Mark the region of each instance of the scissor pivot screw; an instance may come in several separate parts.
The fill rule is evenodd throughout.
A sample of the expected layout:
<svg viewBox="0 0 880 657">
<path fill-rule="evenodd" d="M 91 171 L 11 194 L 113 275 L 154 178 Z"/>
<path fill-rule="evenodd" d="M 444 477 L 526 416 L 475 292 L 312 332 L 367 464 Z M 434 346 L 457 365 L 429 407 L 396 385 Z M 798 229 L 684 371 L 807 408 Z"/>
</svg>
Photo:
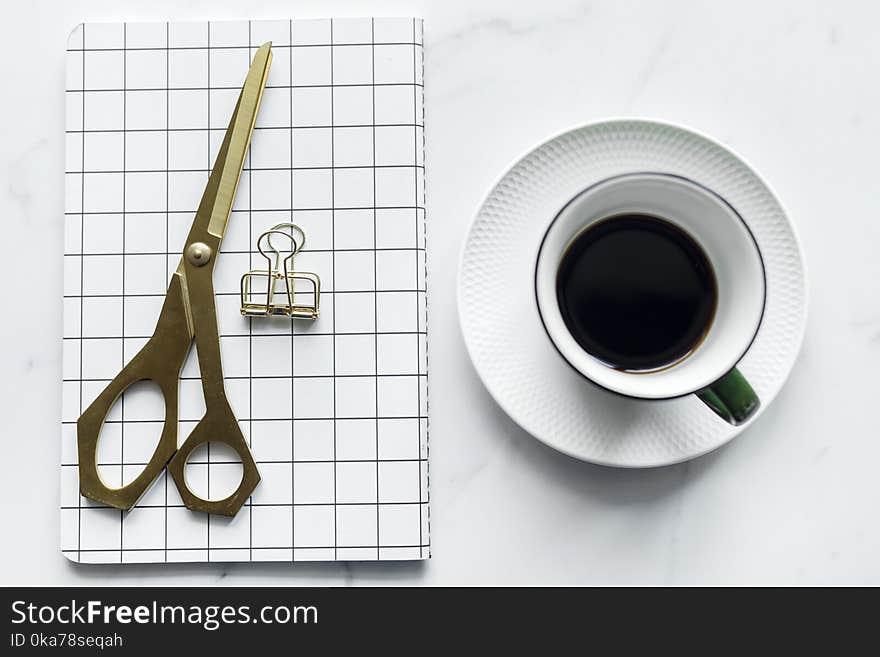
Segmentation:
<svg viewBox="0 0 880 657">
<path fill-rule="evenodd" d="M 211 248 L 203 242 L 195 242 L 187 247 L 185 256 L 188 262 L 192 265 L 198 267 L 205 265 L 210 261 L 212 254 Z"/>
</svg>

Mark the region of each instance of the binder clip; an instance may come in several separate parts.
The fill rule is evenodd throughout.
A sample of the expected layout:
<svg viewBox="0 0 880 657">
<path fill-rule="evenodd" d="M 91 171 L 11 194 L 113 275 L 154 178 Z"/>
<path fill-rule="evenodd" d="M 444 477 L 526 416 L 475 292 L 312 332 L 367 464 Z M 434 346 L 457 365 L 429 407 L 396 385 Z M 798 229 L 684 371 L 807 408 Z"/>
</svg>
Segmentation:
<svg viewBox="0 0 880 657">
<path fill-rule="evenodd" d="M 252 270 L 243 275 L 241 281 L 241 315 L 251 317 L 263 317 L 278 316 L 316 320 L 319 314 L 320 294 L 320 279 L 316 273 L 293 271 L 293 258 L 305 245 L 305 234 L 301 228 L 291 223 L 281 223 L 262 233 L 257 241 L 257 248 L 267 261 L 267 270 Z M 290 244 L 290 249 L 279 249 L 272 243 L 273 238 L 287 240 Z M 282 281 L 284 289 L 276 297 L 276 286 Z M 307 289 L 297 290 L 297 282 Z M 298 233 L 299 240 L 293 234 Z M 289 250 L 289 255 L 282 257 Z"/>
</svg>

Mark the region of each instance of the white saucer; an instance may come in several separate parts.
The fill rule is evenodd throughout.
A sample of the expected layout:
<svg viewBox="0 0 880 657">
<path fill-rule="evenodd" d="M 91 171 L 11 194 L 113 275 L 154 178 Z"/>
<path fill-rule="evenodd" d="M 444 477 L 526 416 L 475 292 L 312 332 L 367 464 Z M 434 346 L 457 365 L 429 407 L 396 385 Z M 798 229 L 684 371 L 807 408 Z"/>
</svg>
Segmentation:
<svg viewBox="0 0 880 657">
<path fill-rule="evenodd" d="M 666 465 L 694 458 L 723 445 L 757 419 L 773 400 L 789 374 L 801 346 L 806 320 L 806 283 L 803 257 L 793 228 L 778 200 L 753 169 L 730 151 L 707 138 L 677 126 L 645 120 L 615 120 L 593 124 L 559 135 L 532 151 L 513 166 L 493 188 L 473 222 L 463 253 L 459 275 L 459 315 L 465 342 L 475 368 L 495 400 L 523 429 L 553 448 L 585 461 L 620 467 L 646 467 Z M 738 366 L 760 396 L 762 407 L 749 422 L 736 428 L 721 420 L 694 396 L 662 401 L 642 401 L 617 396 L 589 382 L 567 365 L 551 344 L 541 324 L 535 301 L 534 267 L 542 237 L 553 218 L 568 201 L 585 188 L 611 176 L 644 171 L 678 174 L 712 189 L 739 212 L 755 236 L 765 264 L 767 281 L 766 311 L 757 337 Z"/>
</svg>

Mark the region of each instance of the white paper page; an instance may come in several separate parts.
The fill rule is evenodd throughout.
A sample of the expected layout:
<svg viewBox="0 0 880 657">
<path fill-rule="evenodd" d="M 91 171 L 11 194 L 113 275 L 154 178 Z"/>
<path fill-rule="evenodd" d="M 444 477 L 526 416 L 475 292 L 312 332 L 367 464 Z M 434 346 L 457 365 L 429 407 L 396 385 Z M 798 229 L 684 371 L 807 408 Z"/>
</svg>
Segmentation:
<svg viewBox="0 0 880 657">
<path fill-rule="evenodd" d="M 61 550 L 71 560 L 86 562 L 262 561 L 416 559 L 429 557 L 422 22 L 417 19 L 366 19 L 197 23 L 87 24 L 72 32 L 68 50 L 61 517 Z M 228 397 L 263 478 L 248 502 L 233 519 L 188 511 L 165 471 L 129 513 L 102 506 L 78 495 L 76 419 L 151 335 L 188 230 L 254 52 L 271 39 L 274 59 L 214 279 L 224 372 Z M 241 317 L 238 281 L 247 270 L 266 267 L 254 244 L 262 231 L 287 220 L 300 225 L 307 234 L 306 248 L 295 259 L 295 269 L 318 273 L 323 284 L 318 321 Z M 111 486 L 130 482 L 151 458 L 165 413 L 160 395 L 139 383 L 112 409 L 99 441 L 98 462 L 102 478 Z M 223 449 L 195 451 L 186 472 L 189 485 L 198 494 L 223 497 L 237 485 L 240 468 Z M 179 443 L 187 436 L 204 409 L 195 349 L 181 373 Z"/>
</svg>

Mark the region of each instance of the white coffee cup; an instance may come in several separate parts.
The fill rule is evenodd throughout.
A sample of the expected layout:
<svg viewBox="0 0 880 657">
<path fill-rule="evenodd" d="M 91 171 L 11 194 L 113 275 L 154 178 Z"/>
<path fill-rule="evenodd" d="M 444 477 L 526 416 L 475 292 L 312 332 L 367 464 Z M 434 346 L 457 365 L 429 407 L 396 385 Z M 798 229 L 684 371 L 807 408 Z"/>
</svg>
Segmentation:
<svg viewBox="0 0 880 657">
<path fill-rule="evenodd" d="M 635 398 L 657 400 L 696 394 L 720 416 L 732 424 L 744 423 L 759 406 L 758 397 L 736 367 L 756 336 L 763 314 L 765 299 L 765 276 L 763 262 L 755 239 L 741 216 L 720 196 L 696 182 L 672 174 L 645 172 L 611 177 L 588 188 L 571 200 L 557 215 L 547 230 L 538 254 L 535 279 L 537 304 L 546 332 L 563 358 L 587 379 L 612 392 Z M 650 215 L 669 222 L 685 232 L 703 249 L 714 271 L 717 287 L 717 304 L 713 319 L 701 342 L 685 357 L 669 366 L 646 372 L 631 372 L 613 368 L 584 350 L 568 330 L 557 300 L 557 273 L 562 258 L 573 239 L 599 221 L 627 214 Z M 638 266 L 637 262 L 622 262 L 620 266 Z"/>
</svg>

